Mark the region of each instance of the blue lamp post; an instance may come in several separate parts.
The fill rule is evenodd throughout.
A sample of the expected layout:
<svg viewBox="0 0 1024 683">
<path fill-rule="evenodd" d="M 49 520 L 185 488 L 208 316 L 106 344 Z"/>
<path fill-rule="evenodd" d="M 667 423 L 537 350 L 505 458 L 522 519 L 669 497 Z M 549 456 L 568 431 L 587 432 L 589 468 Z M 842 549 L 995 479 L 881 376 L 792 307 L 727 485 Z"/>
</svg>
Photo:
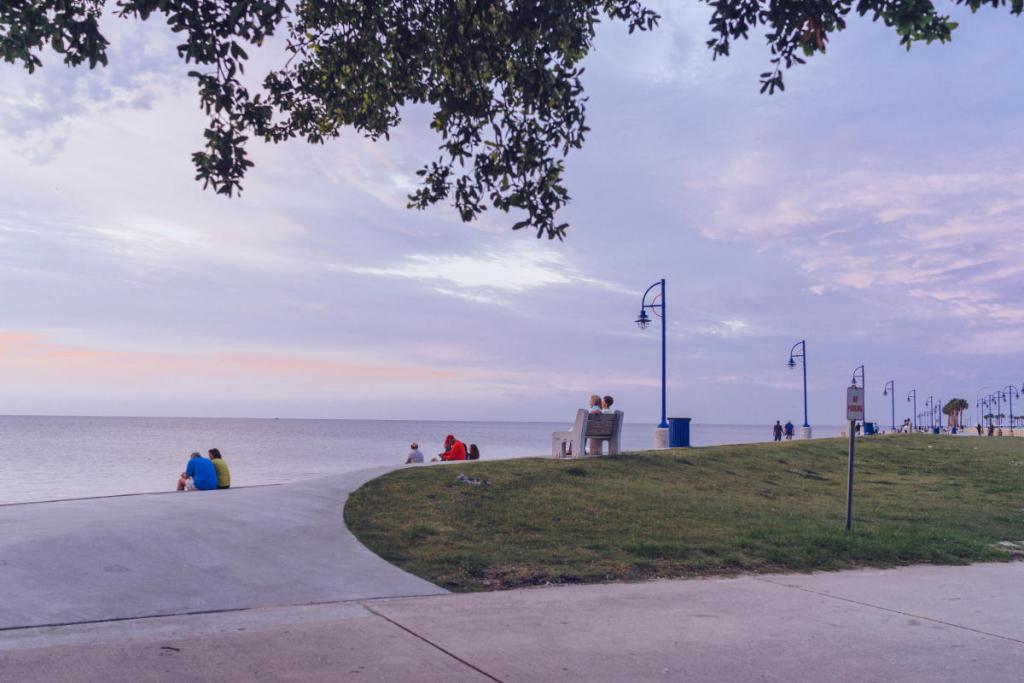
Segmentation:
<svg viewBox="0 0 1024 683">
<path fill-rule="evenodd" d="M 980 413 L 980 409 L 982 404 L 982 400 L 980 395 L 982 391 L 991 388 L 986 386 L 979 389 L 976 393 L 976 412 L 977 424 L 981 425 L 984 420 L 984 416 Z"/>
<path fill-rule="evenodd" d="M 808 405 L 807 382 L 806 349 L 806 341 L 802 340 L 793 345 L 787 365 L 791 368 L 795 367 L 796 363 L 795 359 L 800 358 L 803 372 L 803 395 L 804 417 L 803 427 L 805 431 L 804 437 L 809 439 L 810 433 L 810 426 L 808 420 Z M 798 346 L 800 350 L 797 352 Z"/>
<path fill-rule="evenodd" d="M 1009 402 L 1009 418 L 1010 434 L 1013 434 L 1014 421 L 1013 408 L 1013 404 L 1012 402 L 1014 397 L 1020 398 L 1020 394 L 1013 384 L 1007 386 L 1004 390 Z"/>
<path fill-rule="evenodd" d="M 858 374 L 859 375 L 860 381 L 860 385 L 862 389 L 866 388 L 865 381 L 865 366 L 860 364 L 853 372 L 851 382 L 852 384 L 857 385 Z"/>
<path fill-rule="evenodd" d="M 914 419 L 913 428 L 916 432 L 918 428 L 918 415 L 916 405 L 916 387 L 908 393 L 907 398 L 908 403 L 913 399 L 913 403 Z"/>
<path fill-rule="evenodd" d="M 883 392 L 883 396 L 887 395 L 891 396 L 892 431 L 896 432 L 895 419 L 895 393 L 894 380 L 889 380 L 885 385 Z"/>
<path fill-rule="evenodd" d="M 640 313 L 635 322 L 642 329 L 646 329 L 651 321 L 647 313 L 647 309 L 661 318 L 661 356 L 662 360 L 661 379 L 661 421 L 658 429 L 668 429 L 666 414 L 666 319 L 665 296 L 665 279 L 661 279 L 650 286 L 645 292 L 642 298 L 642 305 Z M 650 304 L 647 298 L 651 291 L 657 287 L 661 291 L 651 299 Z"/>
</svg>

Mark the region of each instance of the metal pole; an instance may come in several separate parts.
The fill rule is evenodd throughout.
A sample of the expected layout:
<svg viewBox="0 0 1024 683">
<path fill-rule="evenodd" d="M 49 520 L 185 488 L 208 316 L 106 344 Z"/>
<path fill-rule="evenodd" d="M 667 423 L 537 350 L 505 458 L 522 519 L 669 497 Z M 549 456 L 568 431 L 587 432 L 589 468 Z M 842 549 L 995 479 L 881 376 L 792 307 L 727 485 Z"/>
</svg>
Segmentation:
<svg viewBox="0 0 1024 683">
<path fill-rule="evenodd" d="M 802 361 L 803 367 L 804 417 L 804 422 L 803 427 L 809 427 L 808 416 L 808 405 L 807 382 L 807 356 L 806 343 L 805 339 L 802 343 L 803 353 Z"/>
<path fill-rule="evenodd" d="M 666 379 L 667 375 L 666 366 L 666 349 L 667 313 L 665 291 L 665 278 L 660 280 L 662 300 L 661 299 L 662 317 L 662 412 L 660 428 L 668 428 L 666 405 Z"/>
<path fill-rule="evenodd" d="M 851 420 L 849 424 L 849 453 L 848 476 L 847 498 L 846 521 L 845 527 L 847 532 L 851 530 L 852 522 L 853 498 L 854 465 L 855 441 L 855 433 L 856 421 Z"/>
<path fill-rule="evenodd" d="M 1009 416 L 1010 432 L 1012 436 L 1014 423 L 1012 402 L 1013 394 L 1013 388 L 1008 386 L 1009 392 L 1008 391 L 1009 409 Z"/>
<path fill-rule="evenodd" d="M 892 391 L 891 400 L 891 409 L 892 431 L 896 432 L 895 419 L 895 387 L 894 380 L 890 380 L 884 385 L 883 396 L 889 391 Z"/>
</svg>

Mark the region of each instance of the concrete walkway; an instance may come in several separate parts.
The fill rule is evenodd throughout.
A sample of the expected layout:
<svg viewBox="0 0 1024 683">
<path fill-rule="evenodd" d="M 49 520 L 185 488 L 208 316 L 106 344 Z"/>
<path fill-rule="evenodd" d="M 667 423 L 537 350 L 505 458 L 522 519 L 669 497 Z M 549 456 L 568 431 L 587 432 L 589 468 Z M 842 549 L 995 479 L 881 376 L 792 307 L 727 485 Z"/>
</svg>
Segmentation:
<svg viewBox="0 0 1024 683">
<path fill-rule="evenodd" d="M 341 512 L 348 494 L 366 481 L 394 468 L 387 467 L 290 484 L 210 492 L 153 494 L 44 503 L 0 506 L 0 639 L 6 630 L 29 626 L 66 624 L 202 612 L 299 605 L 370 598 L 436 594 L 446 592 L 385 562 L 362 546 L 346 529 Z"/>
<path fill-rule="evenodd" d="M 265 609 L 0 632 L 0 681 L 311 681 L 774 681 L 797 682 L 984 681 L 988 683 L 1019 683 L 1024 666 L 1024 563 L 959 567 L 917 567 L 889 570 L 531 589 L 497 593 L 368 600 L 302 607 Z"/>
</svg>

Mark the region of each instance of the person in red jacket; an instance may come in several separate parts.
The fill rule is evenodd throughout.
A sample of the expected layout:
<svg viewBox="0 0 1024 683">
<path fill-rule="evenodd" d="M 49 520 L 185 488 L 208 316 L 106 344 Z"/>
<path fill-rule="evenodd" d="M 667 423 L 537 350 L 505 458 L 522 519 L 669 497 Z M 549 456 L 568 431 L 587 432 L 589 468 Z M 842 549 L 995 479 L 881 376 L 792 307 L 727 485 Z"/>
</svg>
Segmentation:
<svg viewBox="0 0 1024 683">
<path fill-rule="evenodd" d="M 452 435 L 448 435 L 444 441 L 445 452 L 440 455 L 441 461 L 464 461 L 466 458 L 466 448 L 464 444 L 458 440 Z"/>
</svg>

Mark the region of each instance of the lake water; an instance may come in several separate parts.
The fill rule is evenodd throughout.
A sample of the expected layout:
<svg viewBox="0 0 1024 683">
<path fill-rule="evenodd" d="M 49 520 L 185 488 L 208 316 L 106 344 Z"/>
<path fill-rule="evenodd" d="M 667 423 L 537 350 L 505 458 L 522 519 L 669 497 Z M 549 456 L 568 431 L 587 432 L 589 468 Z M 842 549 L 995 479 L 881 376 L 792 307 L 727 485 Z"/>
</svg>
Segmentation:
<svg viewBox="0 0 1024 683">
<path fill-rule="evenodd" d="M 280 483 L 404 461 L 410 442 L 417 441 L 427 459 L 441 451 L 444 435 L 452 433 L 467 443 L 477 443 L 485 460 L 550 455 L 550 433 L 567 428 L 568 424 L 531 422 L 452 422 L 428 421 L 255 419 L 0 416 L 0 504 L 172 490 L 190 452 L 218 447 L 231 468 L 233 486 Z M 770 441 L 771 426 L 695 424 L 691 428 L 692 446 Z M 654 424 L 625 424 L 622 447 L 624 451 L 651 448 Z M 815 427 L 815 437 L 837 436 L 841 427 Z"/>
</svg>

